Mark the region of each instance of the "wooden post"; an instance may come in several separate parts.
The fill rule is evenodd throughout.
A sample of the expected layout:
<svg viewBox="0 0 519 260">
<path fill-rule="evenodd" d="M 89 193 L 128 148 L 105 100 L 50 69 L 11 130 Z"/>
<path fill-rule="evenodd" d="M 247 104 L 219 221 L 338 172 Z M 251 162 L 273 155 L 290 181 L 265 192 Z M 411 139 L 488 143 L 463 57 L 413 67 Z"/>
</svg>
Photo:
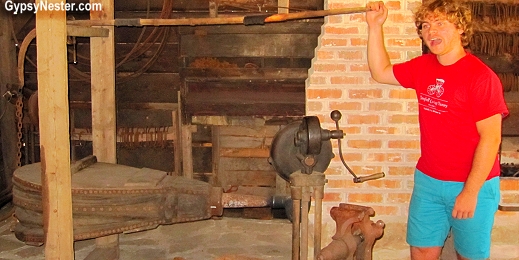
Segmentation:
<svg viewBox="0 0 519 260">
<path fill-rule="evenodd" d="M 183 125 L 182 128 L 182 143 L 181 141 L 182 147 L 182 166 L 183 176 L 189 179 L 193 179 L 193 168 L 192 145 L 192 133 L 197 131 L 197 129 L 195 125 Z"/>
<path fill-rule="evenodd" d="M 218 1 L 214 0 L 209 0 L 209 17 L 213 17 L 213 18 L 218 16 Z"/>
<path fill-rule="evenodd" d="M 39 117 L 46 120 L 39 120 L 40 138 L 40 149 L 42 169 L 41 173 L 42 177 L 43 218 L 45 239 L 45 259 L 74 259 L 71 185 L 70 162 L 68 82 L 68 72 L 66 38 L 66 11 L 49 11 L 39 10 L 36 14 L 37 71 L 39 94 Z M 49 4 L 54 3 L 59 4 L 63 0 L 48 0 Z"/>
<path fill-rule="evenodd" d="M 211 127 L 212 136 L 211 141 L 212 139 L 212 173 L 211 184 L 216 187 L 222 187 L 221 182 L 220 184 L 219 179 L 220 159 L 220 126 L 215 125 Z"/>
<path fill-rule="evenodd" d="M 109 31 L 108 37 L 90 37 L 91 60 L 92 124 L 92 130 L 93 152 L 100 162 L 116 163 L 116 111 L 115 88 L 115 54 L 114 27 L 106 27 Z M 102 11 L 91 11 L 91 20 L 112 19 L 114 18 L 113 0 L 92 0 L 91 3 L 102 3 Z"/>
<path fill-rule="evenodd" d="M 91 82 L 92 104 L 92 133 L 93 153 L 97 158 L 99 162 L 116 163 L 116 110 L 115 87 L 115 52 L 114 29 L 112 26 L 103 27 L 108 30 L 108 37 L 98 37 L 90 38 L 91 62 Z M 96 238 L 96 249 L 85 259 L 105 259 L 110 260 L 119 258 L 119 234 Z M 114 0 L 90 0 L 91 4 L 98 3 L 102 6 L 102 10 L 92 10 L 90 14 L 91 20 L 95 20 L 114 19 Z"/>
<path fill-rule="evenodd" d="M 289 0 L 278 0 L 278 13 L 289 13 Z"/>
<path fill-rule="evenodd" d="M 0 98 L 0 122 L 1 154 L 3 161 L 3 176 L 0 176 L 0 206 L 11 200 L 11 189 L 13 172 L 17 167 L 18 160 L 17 155 L 19 151 L 17 144 L 17 134 L 15 114 L 15 106 L 11 104 L 4 98 Z M 11 34 L 10 26 L 12 26 L 9 14 L 3 7 L 0 11 L 0 46 L 3 46 L 0 49 L 0 95 L 4 95 L 9 90 L 12 85 L 17 83 L 16 70 L 17 63 L 16 58 L 16 49 Z"/>
</svg>

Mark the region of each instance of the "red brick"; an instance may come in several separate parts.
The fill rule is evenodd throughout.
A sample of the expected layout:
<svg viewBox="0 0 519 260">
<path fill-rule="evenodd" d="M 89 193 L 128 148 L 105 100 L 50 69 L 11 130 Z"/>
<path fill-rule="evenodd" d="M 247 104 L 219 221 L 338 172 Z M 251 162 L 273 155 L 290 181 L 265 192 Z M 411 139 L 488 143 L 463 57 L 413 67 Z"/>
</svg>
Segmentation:
<svg viewBox="0 0 519 260">
<path fill-rule="evenodd" d="M 333 59 L 334 57 L 334 53 L 336 52 L 330 51 L 318 50 L 316 55 L 318 59 L 325 60 Z"/>
<path fill-rule="evenodd" d="M 343 158 L 344 158 L 346 162 L 355 161 L 362 161 L 362 154 L 360 153 L 343 153 Z"/>
<path fill-rule="evenodd" d="M 366 89 L 368 90 L 362 89 L 354 89 L 348 91 L 348 97 L 354 99 L 377 98 L 381 98 L 382 96 L 382 90 L 380 89 Z"/>
<path fill-rule="evenodd" d="M 384 215 L 389 216 L 395 216 L 400 215 L 400 211 L 398 206 L 388 206 L 372 205 L 374 206 L 370 206 L 374 209 L 375 213 L 376 216 L 380 216 Z"/>
<path fill-rule="evenodd" d="M 314 75 L 310 75 L 309 78 L 311 84 L 318 84 L 322 85 L 327 83 L 327 81 L 326 81 L 328 77 L 318 76 Z"/>
<path fill-rule="evenodd" d="M 338 39 L 329 38 L 325 38 L 321 40 L 321 45 L 324 46 L 347 46 L 348 44 L 348 40 L 344 38 Z"/>
<path fill-rule="evenodd" d="M 390 166 L 388 170 L 388 171 L 387 175 L 396 176 L 411 176 L 414 174 L 415 168 L 416 167 L 401 167 L 403 166 L 396 167 L 392 167 Z"/>
<path fill-rule="evenodd" d="M 363 109 L 362 108 L 362 103 L 358 102 L 330 102 L 330 109 L 333 110 L 337 110 L 341 111 L 346 110 L 354 110 L 354 111 Z"/>
<path fill-rule="evenodd" d="M 365 21 L 365 14 L 352 14 L 350 15 L 349 16 L 349 21 L 354 22 L 360 22 L 365 23 L 366 19 Z"/>
<path fill-rule="evenodd" d="M 383 202 L 383 196 L 382 194 L 370 193 L 348 193 L 347 196 L 347 201 L 351 203 L 379 203 Z"/>
<path fill-rule="evenodd" d="M 337 52 L 338 58 L 338 60 L 362 60 L 364 56 L 364 53 L 361 51 L 339 51 Z M 333 56 L 332 57 L 333 59 Z"/>
<path fill-rule="evenodd" d="M 501 178 L 500 181 L 500 189 L 503 191 L 518 191 L 519 193 L 519 178 Z"/>
<path fill-rule="evenodd" d="M 326 188 L 340 188 L 355 189 L 361 188 L 361 185 L 359 185 L 353 182 L 352 179 L 343 179 L 339 180 L 328 180 L 327 185 L 326 183 Z"/>
<path fill-rule="evenodd" d="M 402 182 L 399 180 L 377 179 L 379 180 L 375 180 L 367 181 L 365 182 L 367 186 L 375 188 L 395 189 L 401 189 L 402 187 Z"/>
<path fill-rule="evenodd" d="M 418 102 L 409 102 L 407 106 L 407 112 L 418 112 Z"/>
<path fill-rule="evenodd" d="M 346 1 L 343 1 L 339 2 L 335 2 L 331 3 L 328 5 L 329 9 L 336 9 L 351 8 L 355 8 L 359 7 L 360 4 L 353 2 L 355 1 L 351 2 Z"/>
<path fill-rule="evenodd" d="M 406 162 L 417 162 L 421 155 L 420 153 L 411 153 L 406 155 Z"/>
<path fill-rule="evenodd" d="M 325 34 L 330 35 L 340 35 L 351 34 L 358 35 L 359 33 L 358 27 L 336 27 L 329 26 L 325 27 Z"/>
<path fill-rule="evenodd" d="M 519 204 L 519 194 L 501 194 L 501 200 L 503 204 Z"/>
<path fill-rule="evenodd" d="M 353 76 L 333 76 L 335 77 L 331 77 L 330 80 L 331 84 L 362 84 L 364 83 L 364 79 L 363 77 Z"/>
<path fill-rule="evenodd" d="M 314 71 L 321 72 L 341 72 L 346 71 L 347 66 L 345 65 L 347 64 L 329 63 L 317 63 L 319 64 L 314 64 L 313 67 Z"/>
<path fill-rule="evenodd" d="M 381 148 L 382 146 L 382 141 L 380 140 L 349 140 L 347 141 L 348 147 L 355 148 L 370 149 L 377 148 Z"/>
<path fill-rule="evenodd" d="M 401 103 L 391 102 L 370 102 L 369 105 L 369 110 L 374 111 L 402 111 L 402 105 Z"/>
<path fill-rule="evenodd" d="M 406 16 L 400 13 L 392 13 L 394 14 L 389 13 L 388 16 L 387 20 L 392 22 L 395 23 L 404 23 L 406 20 Z"/>
<path fill-rule="evenodd" d="M 308 101 L 307 100 L 306 105 L 307 110 L 312 111 L 322 111 L 323 109 L 323 104 L 322 102 Z"/>
<path fill-rule="evenodd" d="M 367 38 L 352 38 L 351 40 L 350 38 L 351 45 L 354 46 L 367 46 Z"/>
<path fill-rule="evenodd" d="M 401 8 L 401 2 L 399 1 L 389 1 L 385 3 L 385 6 L 390 10 L 400 10 Z"/>
<path fill-rule="evenodd" d="M 327 168 L 325 172 L 325 175 L 341 175 L 343 171 L 343 167 L 341 166 L 339 167 L 335 166 L 331 166 Z"/>
<path fill-rule="evenodd" d="M 403 161 L 403 155 L 399 153 L 372 153 L 367 155 L 368 160 L 372 161 L 381 162 L 399 162 Z"/>
<path fill-rule="evenodd" d="M 335 15 L 331 16 L 328 16 L 328 23 L 333 24 L 338 24 L 343 23 L 343 16 L 339 15 Z"/>
<path fill-rule="evenodd" d="M 409 202 L 411 197 L 411 193 L 388 193 L 387 196 L 387 202 L 392 203 L 407 203 Z"/>
<path fill-rule="evenodd" d="M 388 146 L 389 148 L 404 149 L 418 149 L 420 148 L 420 144 L 418 140 L 395 140 L 393 141 L 388 141 Z"/>
<path fill-rule="evenodd" d="M 399 114 L 397 115 L 393 115 L 389 116 L 388 121 L 389 123 L 394 124 L 406 123 L 409 124 L 418 124 L 418 115 L 415 114 L 411 115 L 403 115 Z"/>
<path fill-rule="evenodd" d="M 310 89 L 306 91 L 307 94 L 305 95 L 309 98 L 314 99 L 333 98 L 341 98 L 342 94 L 342 91 L 338 89 Z"/>
<path fill-rule="evenodd" d="M 375 115 L 370 114 L 366 115 L 348 115 L 347 118 L 347 123 L 350 124 L 376 124 L 380 123 L 380 119 L 379 115 Z"/>
<path fill-rule="evenodd" d="M 363 166 L 349 165 L 349 167 L 353 170 L 356 175 L 360 176 L 373 174 L 383 172 L 383 170 L 382 166 L 378 166 L 368 165 L 364 164 Z"/>
<path fill-rule="evenodd" d="M 415 99 L 417 98 L 416 93 L 414 90 L 412 90 L 400 88 L 401 89 L 391 89 L 389 92 L 389 96 L 390 98 L 405 99 Z"/>
<path fill-rule="evenodd" d="M 355 72 L 367 72 L 369 71 L 369 67 L 368 67 L 367 63 L 365 64 L 354 64 L 350 66 L 350 71 Z"/>
<path fill-rule="evenodd" d="M 396 134 L 400 133 L 399 129 L 394 127 L 382 127 L 376 126 L 374 127 L 369 127 L 368 129 L 368 133 L 371 134 L 383 134 L 381 135 L 390 134 Z"/>
<path fill-rule="evenodd" d="M 389 35 L 389 34 L 393 34 L 397 35 L 401 34 L 400 31 L 400 27 L 392 26 L 385 26 L 384 29 L 384 34 Z"/>
<path fill-rule="evenodd" d="M 361 128 L 359 127 L 355 127 L 350 126 L 342 128 L 343 132 L 346 134 L 357 134 L 361 133 Z"/>
<path fill-rule="evenodd" d="M 418 135 L 420 134 L 420 130 L 419 126 L 415 127 L 406 127 L 406 134 L 414 135 Z"/>
<path fill-rule="evenodd" d="M 343 201 L 343 200 L 340 193 L 335 193 L 327 192 L 325 193 L 324 194 L 323 201 L 328 202 L 339 202 Z"/>
</svg>

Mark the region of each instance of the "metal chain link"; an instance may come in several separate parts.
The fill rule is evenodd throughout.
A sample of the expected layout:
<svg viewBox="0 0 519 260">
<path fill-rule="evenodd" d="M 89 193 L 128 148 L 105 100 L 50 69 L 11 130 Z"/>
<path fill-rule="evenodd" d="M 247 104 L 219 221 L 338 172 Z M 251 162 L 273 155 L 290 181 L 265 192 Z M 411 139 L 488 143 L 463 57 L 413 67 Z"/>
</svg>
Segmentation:
<svg viewBox="0 0 519 260">
<path fill-rule="evenodd" d="M 20 94 L 17 98 L 16 103 L 16 111 L 15 116 L 16 114 L 17 134 L 17 139 L 18 137 L 17 144 L 18 151 L 17 154 L 17 166 L 21 168 L 21 160 L 22 152 L 21 154 L 22 142 L 22 132 L 23 106 L 22 96 Z"/>
</svg>

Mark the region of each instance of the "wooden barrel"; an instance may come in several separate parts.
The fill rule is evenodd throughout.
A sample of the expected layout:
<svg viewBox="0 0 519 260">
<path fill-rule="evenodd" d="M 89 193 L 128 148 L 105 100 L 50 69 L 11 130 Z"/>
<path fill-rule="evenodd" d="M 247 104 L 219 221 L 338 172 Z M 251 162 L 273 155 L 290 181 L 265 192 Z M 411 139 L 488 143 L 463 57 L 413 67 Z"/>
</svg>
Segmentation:
<svg viewBox="0 0 519 260">
<path fill-rule="evenodd" d="M 145 168 L 136 168 L 123 165 L 95 162 L 71 174 L 74 241 L 106 236 L 112 234 L 136 232 L 155 228 L 159 225 L 195 221 L 222 215 L 223 211 L 221 204 L 222 189 L 212 187 L 208 183 L 200 181 L 177 176 L 171 176 L 164 172 Z M 16 237 L 27 244 L 40 245 L 44 243 L 43 225 L 41 169 L 40 162 L 21 167 L 14 172 L 13 181 L 13 203 L 15 207 L 15 215 L 18 220 L 15 230 Z"/>
</svg>

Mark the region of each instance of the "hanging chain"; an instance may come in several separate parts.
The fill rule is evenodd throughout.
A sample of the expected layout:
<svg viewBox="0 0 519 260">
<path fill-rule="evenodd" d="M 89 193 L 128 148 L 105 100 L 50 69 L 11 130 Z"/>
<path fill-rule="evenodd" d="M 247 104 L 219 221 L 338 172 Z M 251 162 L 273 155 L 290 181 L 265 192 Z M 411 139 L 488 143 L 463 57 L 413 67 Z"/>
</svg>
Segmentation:
<svg viewBox="0 0 519 260">
<path fill-rule="evenodd" d="M 21 94 L 17 97 L 16 104 L 16 111 L 15 116 L 16 114 L 17 134 L 17 146 L 18 150 L 17 155 L 17 166 L 21 168 L 21 160 L 22 152 L 21 154 L 22 142 L 22 127 L 23 111 L 22 113 L 23 105 L 22 96 Z"/>
</svg>

